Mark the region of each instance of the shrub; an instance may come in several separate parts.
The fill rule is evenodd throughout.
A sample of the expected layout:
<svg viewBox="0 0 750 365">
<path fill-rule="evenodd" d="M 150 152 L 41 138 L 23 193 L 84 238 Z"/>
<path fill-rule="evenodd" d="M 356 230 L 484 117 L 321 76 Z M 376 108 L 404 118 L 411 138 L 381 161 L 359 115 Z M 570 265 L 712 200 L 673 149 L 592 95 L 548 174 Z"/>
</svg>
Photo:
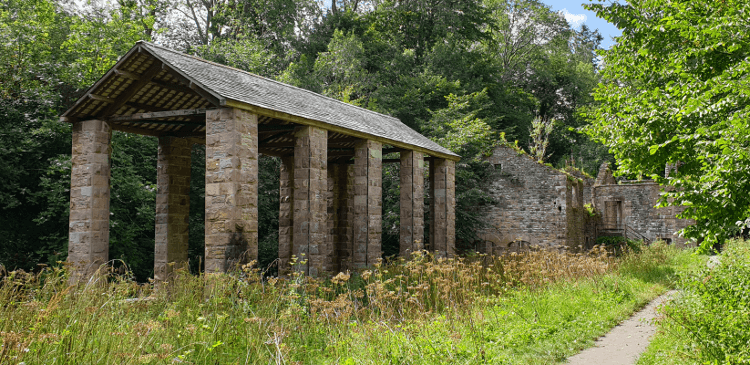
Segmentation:
<svg viewBox="0 0 750 365">
<path fill-rule="evenodd" d="M 691 344 L 678 353 L 683 357 L 695 359 L 702 363 L 711 363 L 746 364 L 750 363 L 750 291 L 750 246 L 744 241 L 731 241 L 717 266 L 704 268 L 683 278 L 680 282 L 684 293 L 677 300 L 665 307 L 662 326 L 672 332 L 675 337 L 685 333 Z"/>
</svg>

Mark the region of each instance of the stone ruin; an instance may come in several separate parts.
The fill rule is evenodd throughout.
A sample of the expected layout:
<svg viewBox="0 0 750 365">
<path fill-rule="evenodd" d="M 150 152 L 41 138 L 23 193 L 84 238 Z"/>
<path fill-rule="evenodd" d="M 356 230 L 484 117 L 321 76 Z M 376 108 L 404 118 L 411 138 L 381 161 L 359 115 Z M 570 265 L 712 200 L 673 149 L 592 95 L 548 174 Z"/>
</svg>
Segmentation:
<svg viewBox="0 0 750 365">
<path fill-rule="evenodd" d="M 681 246 L 694 245 L 693 243 L 675 233 L 694 222 L 676 217 L 684 208 L 678 207 L 655 208 L 662 188 L 654 181 L 630 181 L 616 182 L 607 163 L 603 164 L 595 180 L 576 170 L 562 171 L 540 163 L 512 147 L 498 145 L 487 159 L 495 168 L 495 178 L 489 191 L 496 203 L 483 207 L 490 221 L 490 227 L 480 234 L 482 241 L 477 250 L 491 255 L 531 248 L 592 248 L 599 236 L 620 236 L 652 242 L 658 240 Z M 593 214 L 586 207 L 588 203 Z"/>
</svg>

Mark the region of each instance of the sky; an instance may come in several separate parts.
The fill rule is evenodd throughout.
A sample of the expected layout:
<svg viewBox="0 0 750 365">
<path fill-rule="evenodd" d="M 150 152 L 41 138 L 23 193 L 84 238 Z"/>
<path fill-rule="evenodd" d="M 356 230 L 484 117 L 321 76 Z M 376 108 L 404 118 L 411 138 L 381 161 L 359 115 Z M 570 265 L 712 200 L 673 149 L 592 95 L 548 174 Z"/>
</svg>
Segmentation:
<svg viewBox="0 0 750 365">
<path fill-rule="evenodd" d="M 587 10 L 583 8 L 582 4 L 593 3 L 589 0 L 542 0 L 545 4 L 550 5 L 553 11 L 562 11 L 569 23 L 574 27 L 578 27 L 582 24 L 586 24 L 591 29 L 598 29 L 600 33 L 604 38 L 601 44 L 602 48 L 609 49 L 614 43 L 612 38 L 621 34 L 621 31 L 605 20 L 597 17 L 595 13 Z"/>
</svg>

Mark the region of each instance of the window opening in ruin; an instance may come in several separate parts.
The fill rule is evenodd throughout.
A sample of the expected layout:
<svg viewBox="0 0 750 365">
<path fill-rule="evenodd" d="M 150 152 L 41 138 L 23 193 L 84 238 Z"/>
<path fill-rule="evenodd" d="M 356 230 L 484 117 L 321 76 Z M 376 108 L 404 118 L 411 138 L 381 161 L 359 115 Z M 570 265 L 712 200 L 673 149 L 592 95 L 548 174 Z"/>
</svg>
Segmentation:
<svg viewBox="0 0 750 365">
<path fill-rule="evenodd" d="M 502 164 L 500 163 L 496 163 L 492 165 L 495 167 L 493 168 L 497 171 L 495 172 L 501 173 L 502 171 Z"/>
<path fill-rule="evenodd" d="M 562 211 L 562 207 L 560 206 L 558 206 L 558 210 L 561 212 Z"/>
<path fill-rule="evenodd" d="M 671 245 L 672 243 L 672 239 L 670 238 L 661 238 L 662 242 L 663 240 L 667 245 Z"/>
</svg>

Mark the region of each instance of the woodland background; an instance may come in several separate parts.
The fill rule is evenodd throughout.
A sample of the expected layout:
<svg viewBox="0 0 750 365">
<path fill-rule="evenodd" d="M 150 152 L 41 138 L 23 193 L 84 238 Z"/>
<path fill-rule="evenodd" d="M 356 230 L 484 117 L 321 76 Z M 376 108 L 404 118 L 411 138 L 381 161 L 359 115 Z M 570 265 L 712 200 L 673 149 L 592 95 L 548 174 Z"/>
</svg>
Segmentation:
<svg viewBox="0 0 750 365">
<path fill-rule="evenodd" d="M 481 159 L 496 143 L 507 140 L 556 167 L 575 166 L 593 175 L 602 161 L 613 159 L 606 148 L 577 131 L 587 123 L 578 111 L 595 103 L 592 92 L 600 80 L 601 59 L 596 55 L 602 36 L 584 26 L 573 29 L 561 15 L 538 0 L 481 0 L 335 1 L 330 8 L 311 0 L 131 0 L 78 2 L 69 0 L 3 0 L 0 6 L 0 217 L 0 262 L 8 269 L 34 270 L 37 264 L 53 265 L 67 257 L 71 138 L 71 125 L 59 122 L 57 117 L 138 41 L 142 39 L 310 90 L 397 118 L 412 128 L 463 156 L 457 167 L 457 240 L 460 248 L 471 249 L 482 222 L 475 206 L 492 203 L 484 190 L 492 177 L 492 167 Z M 157 144 L 156 138 L 113 132 L 110 259 L 121 259 L 141 282 L 153 275 L 154 222 Z M 264 156 L 260 164 L 260 263 L 263 268 L 277 258 L 279 160 Z M 190 258 L 192 270 L 198 270 L 203 251 L 204 148 L 196 145 L 193 149 L 190 226 Z M 385 256 L 398 254 L 398 166 L 392 164 L 383 169 L 383 247 Z"/>
</svg>

